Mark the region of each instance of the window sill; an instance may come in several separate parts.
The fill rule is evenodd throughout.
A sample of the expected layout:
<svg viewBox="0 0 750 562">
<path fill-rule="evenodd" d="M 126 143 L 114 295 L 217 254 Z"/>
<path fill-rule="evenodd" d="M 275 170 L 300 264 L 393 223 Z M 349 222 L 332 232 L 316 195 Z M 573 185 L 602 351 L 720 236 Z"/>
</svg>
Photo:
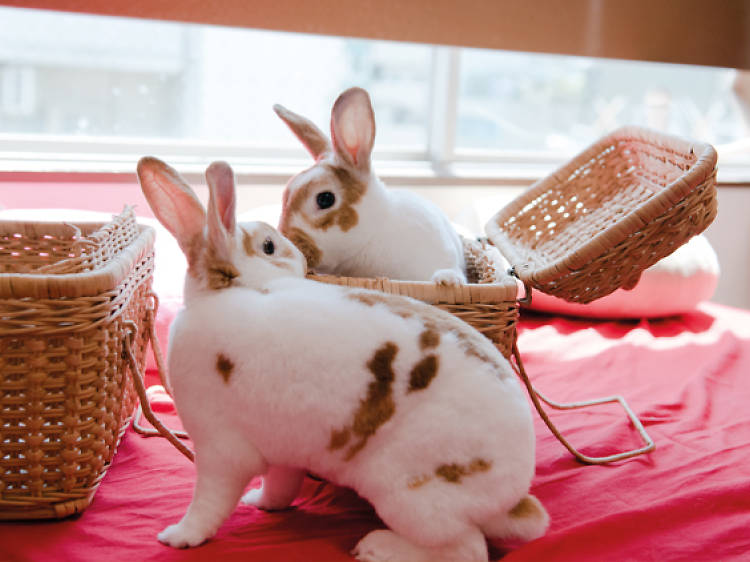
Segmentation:
<svg viewBox="0 0 750 562">
<path fill-rule="evenodd" d="M 105 182 L 134 182 L 136 163 L 141 156 L 151 154 L 163 159 L 176 168 L 190 183 L 204 183 L 204 168 L 213 160 L 226 159 L 233 167 L 239 185 L 284 185 L 290 177 L 313 164 L 311 158 L 301 149 L 295 148 L 216 143 L 212 144 L 146 139 L 79 138 L 27 135 L 0 135 L 0 181 L 47 181 L 96 183 Z M 424 151 L 408 147 L 391 147 L 374 153 L 374 168 L 387 185 L 450 187 L 473 186 L 526 186 L 549 174 L 569 160 L 575 154 L 524 152 L 461 151 L 450 161 L 429 160 Z M 723 186 L 750 185 L 750 144 L 741 141 L 718 148 L 719 156 L 718 182 Z"/>
</svg>

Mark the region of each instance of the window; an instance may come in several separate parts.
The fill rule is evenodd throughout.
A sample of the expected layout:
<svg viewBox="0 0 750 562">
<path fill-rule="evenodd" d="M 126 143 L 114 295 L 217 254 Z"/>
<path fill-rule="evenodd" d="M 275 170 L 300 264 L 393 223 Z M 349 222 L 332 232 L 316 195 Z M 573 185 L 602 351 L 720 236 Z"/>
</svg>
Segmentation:
<svg viewBox="0 0 750 562">
<path fill-rule="evenodd" d="M 354 84 L 367 88 L 374 101 L 378 130 L 375 157 L 396 165 L 417 167 L 433 177 L 524 173 L 508 163 L 536 165 L 562 161 L 621 124 L 641 124 L 730 148 L 748 136 L 747 101 L 742 96 L 741 73 L 728 69 L 620 61 L 374 41 L 7 8 L 0 8 L 0 169 L 132 171 L 133 162 L 144 152 L 155 152 L 179 164 L 201 166 L 214 157 L 227 158 L 250 174 L 260 166 L 308 158 L 295 139 L 270 108 L 277 102 L 313 119 L 325 131 L 332 102 L 340 91 Z"/>
<path fill-rule="evenodd" d="M 625 123 L 646 126 L 719 145 L 733 141 L 746 134 L 747 127 L 741 118 L 732 89 L 736 72 L 729 69 L 492 51 L 465 50 L 463 54 L 458 113 L 457 148 L 473 149 L 573 150 Z"/>
</svg>

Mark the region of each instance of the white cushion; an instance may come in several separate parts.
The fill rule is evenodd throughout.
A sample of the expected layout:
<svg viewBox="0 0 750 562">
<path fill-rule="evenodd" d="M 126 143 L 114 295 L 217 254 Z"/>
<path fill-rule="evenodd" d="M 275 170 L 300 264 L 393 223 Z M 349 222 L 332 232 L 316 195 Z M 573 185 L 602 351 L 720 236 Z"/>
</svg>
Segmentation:
<svg viewBox="0 0 750 562">
<path fill-rule="evenodd" d="M 648 318 L 675 315 L 693 310 L 699 303 L 711 299 L 718 284 L 719 270 L 718 257 L 705 236 L 699 235 L 694 237 L 674 252 L 643 272 L 637 285 L 630 291 L 619 289 L 608 295 L 585 305 L 571 302 L 533 290 L 530 309 L 547 312 L 586 317 L 609 318 Z"/>
</svg>

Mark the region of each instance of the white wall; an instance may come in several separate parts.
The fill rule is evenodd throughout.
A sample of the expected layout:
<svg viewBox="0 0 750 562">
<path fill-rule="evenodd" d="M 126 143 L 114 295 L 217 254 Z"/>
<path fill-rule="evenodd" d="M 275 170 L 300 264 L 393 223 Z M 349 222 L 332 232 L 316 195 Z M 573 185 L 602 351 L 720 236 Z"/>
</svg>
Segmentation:
<svg viewBox="0 0 750 562">
<path fill-rule="evenodd" d="M 718 287 L 712 300 L 724 304 L 750 309 L 750 184 L 739 187 L 723 187 L 718 190 L 719 209 L 717 218 L 707 230 L 706 235 L 717 253 L 721 270 Z"/>
</svg>

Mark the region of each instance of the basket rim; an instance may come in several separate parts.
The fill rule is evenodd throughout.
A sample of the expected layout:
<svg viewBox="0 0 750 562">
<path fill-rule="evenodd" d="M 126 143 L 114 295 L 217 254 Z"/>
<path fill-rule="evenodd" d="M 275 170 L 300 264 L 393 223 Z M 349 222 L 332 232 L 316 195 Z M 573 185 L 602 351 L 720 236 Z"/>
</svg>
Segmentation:
<svg viewBox="0 0 750 562">
<path fill-rule="evenodd" d="M 580 268 L 602 253 L 610 249 L 672 208 L 688 195 L 716 177 L 717 152 L 710 144 L 693 141 L 639 126 L 625 126 L 617 129 L 594 143 L 558 169 L 535 183 L 525 192 L 492 216 L 485 226 L 485 231 L 490 239 L 516 269 L 517 274 L 525 281 L 555 279 L 564 271 L 571 272 Z M 581 244 L 574 255 L 568 255 L 542 268 L 533 269 L 523 257 L 519 255 L 515 246 L 507 237 L 499 226 L 553 186 L 563 183 L 583 162 L 587 162 L 601 153 L 602 149 L 621 139 L 631 139 L 657 145 L 684 154 L 697 154 L 697 160 L 677 178 L 648 200 L 632 209 L 619 220 L 615 228 L 607 229 Z"/>
<path fill-rule="evenodd" d="M 138 234 L 134 240 L 122 249 L 102 267 L 91 271 L 77 273 L 51 274 L 19 273 L 0 273 L 0 298 L 10 299 L 23 298 L 77 298 L 97 295 L 115 288 L 128 276 L 134 264 L 141 260 L 154 247 L 155 231 L 153 227 L 137 223 Z M 31 228 L 38 227 L 54 230 L 65 225 L 41 221 L 0 221 L 0 225 L 9 223 L 26 226 Z M 95 230 L 111 223 L 108 222 L 76 222 L 71 224 L 82 229 Z"/>
<path fill-rule="evenodd" d="M 376 278 L 350 277 L 316 273 L 307 275 L 307 279 L 353 288 L 375 290 L 384 293 L 416 298 L 429 304 L 482 305 L 491 305 L 506 301 L 517 301 L 520 290 L 519 282 L 509 275 L 493 283 L 468 283 L 455 286 L 440 285 L 431 281 L 392 280 L 387 278 Z"/>
</svg>

